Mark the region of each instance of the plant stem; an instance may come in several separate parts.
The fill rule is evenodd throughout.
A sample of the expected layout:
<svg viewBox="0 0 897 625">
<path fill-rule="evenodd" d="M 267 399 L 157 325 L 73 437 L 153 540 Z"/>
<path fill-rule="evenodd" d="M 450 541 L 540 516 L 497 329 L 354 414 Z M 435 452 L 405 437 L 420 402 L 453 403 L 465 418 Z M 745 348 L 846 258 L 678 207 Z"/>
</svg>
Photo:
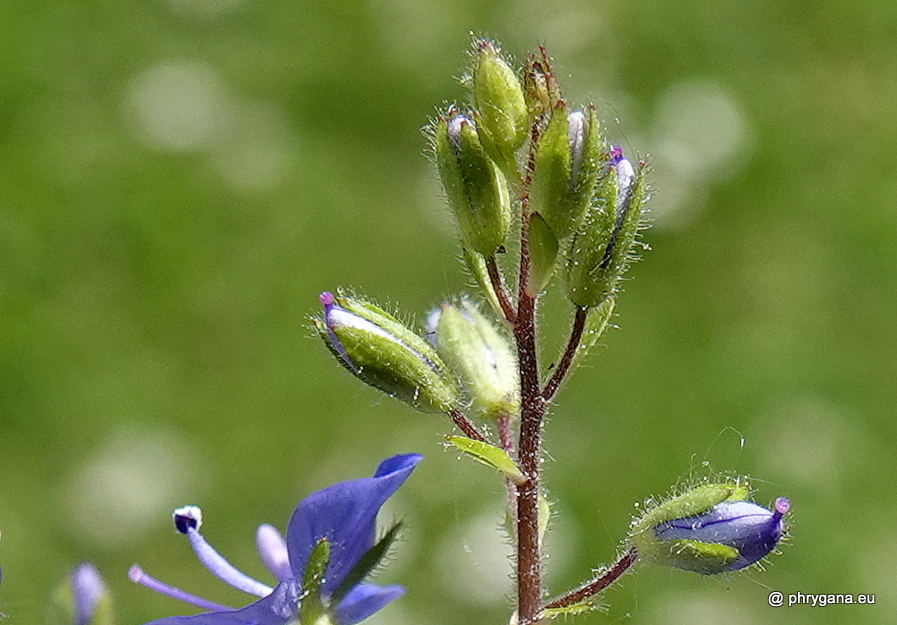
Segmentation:
<svg viewBox="0 0 897 625">
<path fill-rule="evenodd" d="M 513 436 L 513 430 L 510 415 L 505 412 L 499 415 L 496 419 L 499 440 L 501 448 L 510 456 L 513 458 L 516 451 Z"/>
<path fill-rule="evenodd" d="M 637 553 L 634 547 L 630 547 L 612 566 L 597 577 L 578 588 L 566 594 L 547 603 L 543 608 L 550 609 L 567 607 L 580 602 L 602 591 L 619 579 L 637 560 Z"/>
<path fill-rule="evenodd" d="M 551 377 L 546 384 L 542 392 L 542 395 L 546 402 L 550 402 L 560 387 L 570 369 L 580 343 L 588 316 L 588 309 L 584 307 L 577 307 L 575 313 L 573 325 L 569 339 L 564 352 Z"/>
<path fill-rule="evenodd" d="M 518 456 L 521 469 L 528 480 L 517 486 L 517 559 L 518 615 L 520 625 L 528 625 L 536 620 L 540 609 L 542 595 L 538 508 L 540 485 L 541 428 L 545 405 L 539 386 L 534 325 L 535 299 L 523 294 L 518 311 L 518 321 L 515 327 L 521 378 L 521 426 Z"/>
<path fill-rule="evenodd" d="M 506 320 L 513 325 L 516 319 L 516 313 L 507 291 L 503 283 L 496 259 L 494 254 L 485 258 L 486 267 L 489 278 Z"/>
<path fill-rule="evenodd" d="M 514 432 L 512 427 L 510 415 L 505 413 L 499 415 L 496 419 L 499 440 L 501 448 L 513 459 L 516 452 L 513 437 Z M 515 484 L 509 478 L 505 480 L 508 508 L 508 512 L 513 523 L 516 525 L 517 515 L 517 492 Z"/>
<path fill-rule="evenodd" d="M 541 609 L 542 593 L 540 537 L 539 532 L 539 512 L 541 445 L 541 427 L 546 405 L 541 394 L 536 336 L 536 298 L 527 293 L 530 265 L 528 235 L 530 218 L 529 209 L 529 194 L 542 121 L 540 117 L 535 120 L 531 129 L 530 150 L 521 192 L 521 233 L 518 302 L 514 331 L 520 376 L 521 414 L 518 461 L 527 480 L 517 486 L 517 577 L 518 621 L 520 625 L 529 625 L 537 621 Z"/>
<path fill-rule="evenodd" d="M 474 424 L 470 421 L 457 409 L 452 409 L 447 413 L 452 419 L 456 426 L 469 438 L 482 442 L 488 442 L 483 434 L 478 430 Z"/>
</svg>

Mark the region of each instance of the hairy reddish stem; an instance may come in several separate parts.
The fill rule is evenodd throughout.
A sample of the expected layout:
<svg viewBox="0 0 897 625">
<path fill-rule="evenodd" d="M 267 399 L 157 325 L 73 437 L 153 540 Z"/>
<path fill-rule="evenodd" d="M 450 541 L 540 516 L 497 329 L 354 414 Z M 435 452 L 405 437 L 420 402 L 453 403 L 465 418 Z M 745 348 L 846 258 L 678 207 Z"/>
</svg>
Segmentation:
<svg viewBox="0 0 897 625">
<path fill-rule="evenodd" d="M 540 116 L 534 122 L 531 129 L 529 154 L 521 194 L 521 231 L 518 302 L 514 331 L 520 376 L 521 412 L 518 458 L 521 470 L 528 479 L 517 486 L 517 577 L 518 621 L 520 625 L 529 625 L 536 622 L 541 611 L 542 589 L 541 553 L 539 535 L 539 509 L 541 446 L 541 428 L 546 405 L 541 394 L 536 336 L 536 298 L 526 293 L 530 270 L 528 235 L 530 218 L 529 207 L 529 195 L 535 163 L 535 154 L 543 122 Z"/>
<path fill-rule="evenodd" d="M 547 603 L 543 608 L 548 609 L 564 608 L 578 603 L 602 591 L 618 580 L 637 560 L 637 551 L 632 547 L 609 568 L 596 578 L 576 589 Z"/>
<path fill-rule="evenodd" d="M 474 424 L 470 421 L 457 409 L 453 409 L 447 412 L 457 427 L 469 438 L 482 442 L 488 442 L 483 434 L 478 430 Z"/>
<path fill-rule="evenodd" d="M 495 256 L 492 255 L 485 258 L 486 269 L 493 289 L 495 293 L 505 318 L 509 323 L 513 324 L 516 319 L 516 312 L 510 299 L 507 290 L 504 285 Z"/>
<path fill-rule="evenodd" d="M 550 402 L 560 387 L 570 369 L 580 343 L 584 330 L 588 315 L 588 309 L 584 307 L 577 307 L 574 317 L 573 325 L 569 339 L 564 352 L 560 360 L 551 377 L 546 384 L 542 392 L 542 395 L 546 402 Z"/>
</svg>

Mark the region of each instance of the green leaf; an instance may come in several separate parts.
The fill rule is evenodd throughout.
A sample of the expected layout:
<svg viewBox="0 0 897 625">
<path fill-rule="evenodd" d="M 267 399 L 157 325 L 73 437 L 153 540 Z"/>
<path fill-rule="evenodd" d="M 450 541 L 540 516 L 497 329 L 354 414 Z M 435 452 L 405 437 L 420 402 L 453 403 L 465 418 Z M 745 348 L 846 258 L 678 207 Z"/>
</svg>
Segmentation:
<svg viewBox="0 0 897 625">
<path fill-rule="evenodd" d="M 486 465 L 493 467 L 502 473 L 515 484 L 521 484 L 527 480 L 524 474 L 520 471 L 515 462 L 505 451 L 490 444 L 459 436 L 450 436 L 446 439 L 457 449 Z"/>
</svg>

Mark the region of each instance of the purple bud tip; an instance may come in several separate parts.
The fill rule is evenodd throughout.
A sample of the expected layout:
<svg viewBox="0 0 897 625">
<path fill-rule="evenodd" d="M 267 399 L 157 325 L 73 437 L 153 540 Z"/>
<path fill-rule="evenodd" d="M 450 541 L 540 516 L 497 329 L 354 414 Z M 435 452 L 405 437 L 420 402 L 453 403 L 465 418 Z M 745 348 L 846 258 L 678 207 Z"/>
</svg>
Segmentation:
<svg viewBox="0 0 897 625">
<path fill-rule="evenodd" d="M 319 302 L 326 307 L 333 306 L 335 299 L 332 293 L 328 291 L 323 291 L 319 296 Z"/>
<path fill-rule="evenodd" d="M 193 506 L 185 506 L 174 511 L 172 517 L 177 531 L 182 534 L 186 534 L 191 530 L 197 530 L 201 524 L 202 520 L 202 516 L 200 508 Z"/>
<path fill-rule="evenodd" d="M 780 497 L 776 499 L 774 507 L 775 509 L 775 517 L 780 518 L 790 510 L 790 503 L 788 499 L 783 497 Z"/>
<path fill-rule="evenodd" d="M 618 145 L 612 145 L 610 151 L 610 159 L 612 164 L 616 164 L 623 159 L 623 154 L 622 147 Z"/>
</svg>

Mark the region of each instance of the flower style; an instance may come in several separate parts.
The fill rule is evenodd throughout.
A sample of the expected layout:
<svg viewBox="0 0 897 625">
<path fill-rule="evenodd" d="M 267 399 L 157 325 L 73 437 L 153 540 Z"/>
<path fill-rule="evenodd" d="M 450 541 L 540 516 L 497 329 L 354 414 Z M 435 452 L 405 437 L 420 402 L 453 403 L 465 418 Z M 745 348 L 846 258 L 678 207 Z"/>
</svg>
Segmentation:
<svg viewBox="0 0 897 625">
<path fill-rule="evenodd" d="M 192 505 L 175 511 L 174 519 L 177 530 L 186 535 L 200 561 L 217 577 L 238 589 L 262 598 L 246 607 L 234 609 L 201 599 L 153 579 L 135 565 L 129 573 L 131 580 L 210 611 L 203 614 L 163 618 L 146 625 L 351 625 L 367 618 L 404 593 L 404 588 L 396 585 L 381 586 L 365 582 L 363 578 L 378 564 L 395 535 L 395 526 L 375 545 L 375 523 L 379 509 L 407 478 L 422 457 L 417 454 L 396 455 L 381 462 L 373 476 L 339 483 L 309 495 L 298 504 L 289 522 L 285 541 L 270 524 L 258 527 L 256 542 L 263 562 L 278 581 L 274 589 L 239 572 L 208 544 L 199 532 L 202 512 Z"/>
</svg>

